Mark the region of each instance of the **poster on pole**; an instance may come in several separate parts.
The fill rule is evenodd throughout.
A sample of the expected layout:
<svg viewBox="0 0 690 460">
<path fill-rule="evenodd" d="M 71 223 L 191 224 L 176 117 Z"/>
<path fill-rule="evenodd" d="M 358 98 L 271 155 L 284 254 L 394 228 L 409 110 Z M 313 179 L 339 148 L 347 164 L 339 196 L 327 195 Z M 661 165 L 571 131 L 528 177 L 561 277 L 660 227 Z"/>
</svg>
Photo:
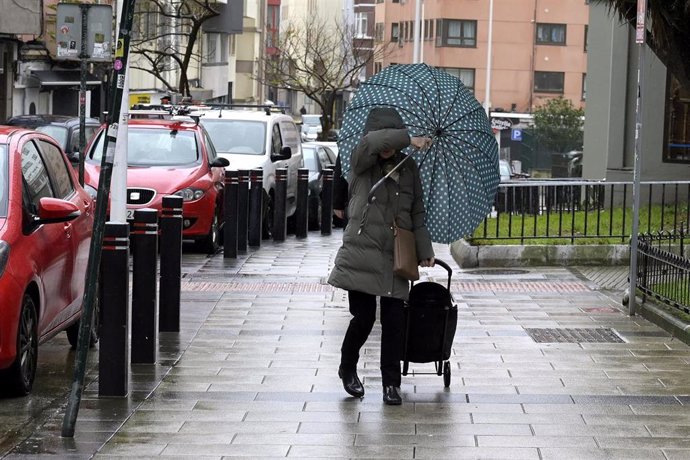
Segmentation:
<svg viewBox="0 0 690 460">
<path fill-rule="evenodd" d="M 636 28 L 636 43 L 641 44 L 645 43 L 646 23 L 646 0 L 637 0 L 637 5 Z"/>
</svg>

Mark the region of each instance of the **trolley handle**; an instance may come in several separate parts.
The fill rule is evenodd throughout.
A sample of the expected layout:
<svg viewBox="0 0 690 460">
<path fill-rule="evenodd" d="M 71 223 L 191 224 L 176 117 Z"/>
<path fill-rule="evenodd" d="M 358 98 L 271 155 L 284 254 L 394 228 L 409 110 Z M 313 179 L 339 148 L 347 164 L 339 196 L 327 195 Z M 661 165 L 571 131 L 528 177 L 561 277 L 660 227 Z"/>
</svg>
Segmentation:
<svg viewBox="0 0 690 460">
<path fill-rule="evenodd" d="M 450 287 L 452 274 L 452 270 L 450 266 L 447 263 L 440 259 L 435 259 L 435 265 L 439 265 L 445 269 L 447 271 L 448 275 L 447 288 L 450 293 Z M 412 282 L 412 285 L 414 285 L 414 282 Z"/>
</svg>

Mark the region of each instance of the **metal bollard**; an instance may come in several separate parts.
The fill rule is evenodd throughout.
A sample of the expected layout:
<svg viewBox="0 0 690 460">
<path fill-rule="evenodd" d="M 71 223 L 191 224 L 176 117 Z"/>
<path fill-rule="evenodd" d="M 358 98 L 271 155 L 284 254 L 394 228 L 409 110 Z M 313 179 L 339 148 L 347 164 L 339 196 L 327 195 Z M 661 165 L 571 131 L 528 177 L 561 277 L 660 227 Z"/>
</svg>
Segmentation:
<svg viewBox="0 0 690 460">
<path fill-rule="evenodd" d="M 307 236 L 308 232 L 308 203 L 309 187 L 308 189 L 309 172 L 309 168 L 298 168 L 297 185 L 297 198 L 295 216 L 295 236 L 298 238 L 303 238 Z"/>
<path fill-rule="evenodd" d="M 323 169 L 322 174 L 321 209 L 321 235 L 330 235 L 332 230 L 333 198 L 333 176 L 334 172 L 333 169 Z"/>
<path fill-rule="evenodd" d="M 237 237 L 238 241 L 237 246 L 238 252 L 247 252 L 247 246 L 248 214 L 249 182 L 249 170 L 238 170 L 238 200 Z"/>
<path fill-rule="evenodd" d="M 287 220 L 286 216 L 287 198 L 287 176 L 288 172 L 287 168 L 277 168 L 275 175 L 275 189 L 273 215 L 273 223 L 272 231 L 273 241 L 285 241 L 286 235 L 286 226 Z"/>
<path fill-rule="evenodd" d="M 250 173 L 250 180 L 248 220 L 248 245 L 252 247 L 260 247 L 262 238 L 263 198 L 264 191 L 263 188 L 263 169 L 252 169 Z"/>
<path fill-rule="evenodd" d="M 131 240 L 133 260 L 132 318 L 131 343 L 131 363 L 155 363 L 157 355 L 158 313 L 156 298 L 157 252 L 157 235 L 158 227 L 157 223 L 158 215 L 155 209 L 139 209 L 134 212 L 134 220 Z"/>
<path fill-rule="evenodd" d="M 162 213 L 160 219 L 160 227 L 161 231 L 160 240 L 160 275 L 159 298 L 159 332 L 180 332 L 181 274 L 183 214 L 183 198 L 178 196 L 163 196 L 162 201 Z"/>
<path fill-rule="evenodd" d="M 99 372 L 99 396 L 120 397 L 127 396 L 129 381 L 129 329 L 130 319 L 129 296 L 129 223 L 106 222 L 104 229 L 101 263 L 99 295 L 101 322 L 100 328 L 98 372 Z"/>
<path fill-rule="evenodd" d="M 239 174 L 235 169 L 230 171 L 225 171 L 224 215 L 224 258 L 237 258 L 238 246 L 238 221 L 237 217 L 238 211 L 238 182 Z"/>
</svg>

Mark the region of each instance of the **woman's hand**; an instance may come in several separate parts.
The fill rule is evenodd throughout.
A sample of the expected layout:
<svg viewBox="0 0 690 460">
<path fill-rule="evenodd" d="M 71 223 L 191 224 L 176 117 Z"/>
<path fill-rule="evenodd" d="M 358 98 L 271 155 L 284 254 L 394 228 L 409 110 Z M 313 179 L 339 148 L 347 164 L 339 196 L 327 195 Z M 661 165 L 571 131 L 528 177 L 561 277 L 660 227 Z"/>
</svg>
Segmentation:
<svg viewBox="0 0 690 460">
<path fill-rule="evenodd" d="M 410 142 L 413 147 L 418 150 L 425 149 L 431 146 L 432 140 L 431 138 L 427 137 L 411 137 Z"/>
<path fill-rule="evenodd" d="M 337 218 L 338 217 L 340 219 L 344 219 L 345 214 L 344 211 L 345 210 L 335 209 L 333 211 Z"/>
<path fill-rule="evenodd" d="M 435 259 L 434 257 L 430 257 L 432 258 L 421 260 L 418 264 L 422 267 L 433 267 L 435 264 Z"/>
</svg>

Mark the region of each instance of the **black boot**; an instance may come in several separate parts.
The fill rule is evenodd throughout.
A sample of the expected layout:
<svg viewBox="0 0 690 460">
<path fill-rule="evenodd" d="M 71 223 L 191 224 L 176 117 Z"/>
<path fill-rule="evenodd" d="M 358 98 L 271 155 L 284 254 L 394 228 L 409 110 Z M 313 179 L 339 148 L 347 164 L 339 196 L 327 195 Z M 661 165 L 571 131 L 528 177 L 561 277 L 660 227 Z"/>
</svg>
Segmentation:
<svg viewBox="0 0 690 460">
<path fill-rule="evenodd" d="M 383 386 L 383 402 L 387 405 L 402 405 L 402 399 L 399 388 L 394 386 Z"/>
<path fill-rule="evenodd" d="M 338 372 L 338 376 L 342 379 L 343 386 L 346 392 L 352 396 L 357 397 L 363 397 L 365 392 L 362 383 L 358 377 L 356 370 L 349 371 L 339 368 Z"/>
</svg>

